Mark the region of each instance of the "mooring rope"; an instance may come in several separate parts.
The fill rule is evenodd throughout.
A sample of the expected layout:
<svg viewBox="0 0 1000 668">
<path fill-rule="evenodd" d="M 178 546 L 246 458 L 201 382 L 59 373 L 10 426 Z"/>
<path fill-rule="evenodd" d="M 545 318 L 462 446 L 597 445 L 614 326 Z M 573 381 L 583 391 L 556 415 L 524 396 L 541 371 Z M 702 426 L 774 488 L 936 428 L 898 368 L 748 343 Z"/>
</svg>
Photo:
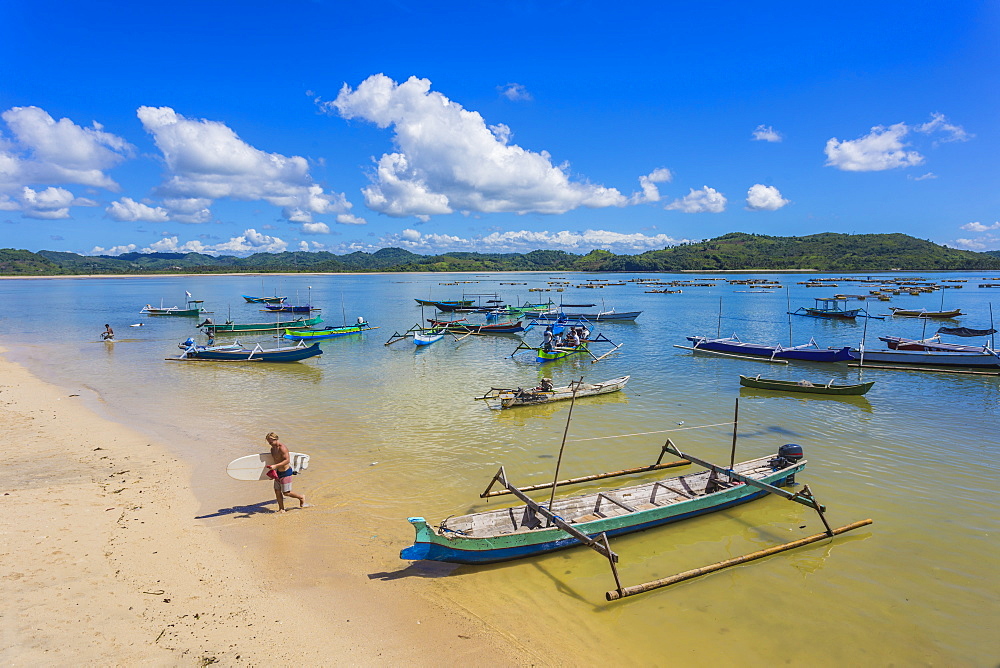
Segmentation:
<svg viewBox="0 0 1000 668">
<path fill-rule="evenodd" d="M 735 423 L 731 421 L 727 422 L 708 425 L 695 426 L 647 432 L 587 438 L 581 439 L 573 439 L 566 442 L 579 442 L 610 439 L 666 433 L 671 432 L 695 429 L 708 428 L 731 425 Z"/>
</svg>

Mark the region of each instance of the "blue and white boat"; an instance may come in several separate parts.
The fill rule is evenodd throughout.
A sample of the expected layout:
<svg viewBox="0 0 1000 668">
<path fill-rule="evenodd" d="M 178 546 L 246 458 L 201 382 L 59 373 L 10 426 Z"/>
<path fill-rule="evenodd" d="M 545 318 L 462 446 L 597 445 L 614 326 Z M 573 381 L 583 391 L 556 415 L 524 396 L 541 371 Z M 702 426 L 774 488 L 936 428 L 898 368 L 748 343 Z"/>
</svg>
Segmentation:
<svg viewBox="0 0 1000 668">
<path fill-rule="evenodd" d="M 846 346 L 838 349 L 828 348 L 821 348 L 812 337 L 809 342 L 797 346 L 785 347 L 779 344 L 769 345 L 745 342 L 741 341 L 735 333 L 731 337 L 711 339 L 703 336 L 690 336 L 686 338 L 693 343 L 693 349 L 736 355 L 763 357 L 774 359 L 820 362 L 833 362 L 848 361 L 852 359 L 850 347 Z"/>
</svg>

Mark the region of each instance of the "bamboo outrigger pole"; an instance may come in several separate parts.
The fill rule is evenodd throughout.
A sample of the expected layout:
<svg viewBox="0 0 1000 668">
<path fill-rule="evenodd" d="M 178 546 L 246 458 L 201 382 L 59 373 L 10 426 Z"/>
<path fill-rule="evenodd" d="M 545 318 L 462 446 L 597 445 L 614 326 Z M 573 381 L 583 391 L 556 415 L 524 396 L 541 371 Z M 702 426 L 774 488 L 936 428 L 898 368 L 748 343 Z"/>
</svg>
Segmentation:
<svg viewBox="0 0 1000 668">
<path fill-rule="evenodd" d="M 706 574 L 776 554 L 833 537 L 825 532 L 798 540 L 703 567 L 686 571 L 669 577 L 634 586 L 626 587 L 606 592 L 606 601 L 613 601 L 685 581 Z M 832 535 L 838 535 L 873 523 L 873 519 L 866 519 L 832 530 Z"/>
<path fill-rule="evenodd" d="M 715 473 L 726 475 L 733 479 L 814 509 L 818 514 L 825 528 L 825 532 L 763 550 L 684 572 L 670 577 L 628 587 L 622 587 L 616 569 L 613 574 L 616 582 L 616 590 L 605 592 L 606 600 L 613 601 L 667 586 L 726 568 L 762 558 L 826 539 L 873 523 L 872 519 L 863 520 L 835 529 L 831 528 L 824 515 L 826 508 L 817 502 L 807 484 L 798 492 L 792 493 L 775 486 L 735 472 L 732 468 L 726 469 L 689 455 L 680 452 L 669 439 L 664 447 L 666 451 L 704 467 Z"/>
<path fill-rule="evenodd" d="M 672 468 L 689 465 L 689 461 L 683 459 L 662 464 L 663 455 L 667 452 L 667 446 L 664 444 L 655 463 L 651 465 L 610 472 L 595 474 L 568 479 L 554 482 L 555 486 L 563 486 L 634 474 L 641 474 L 668 468 Z M 495 477 L 485 491 L 480 494 L 480 498 L 490 498 L 512 493 L 509 489 L 491 491 L 492 486 L 497 481 Z M 549 488 L 554 483 L 543 483 L 535 485 L 518 488 L 523 492 L 535 491 Z"/>
</svg>

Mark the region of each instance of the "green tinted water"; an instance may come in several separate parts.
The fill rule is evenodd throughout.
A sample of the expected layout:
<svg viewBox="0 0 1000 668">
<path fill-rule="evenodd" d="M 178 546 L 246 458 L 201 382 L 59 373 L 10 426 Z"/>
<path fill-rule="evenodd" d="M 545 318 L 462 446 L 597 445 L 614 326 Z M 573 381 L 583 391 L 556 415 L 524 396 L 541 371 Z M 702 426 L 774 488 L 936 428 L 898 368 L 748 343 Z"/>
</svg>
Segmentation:
<svg viewBox="0 0 1000 668">
<path fill-rule="evenodd" d="M 150 431 L 197 465 L 193 480 L 208 521 L 225 534 L 235 522 L 227 506 L 267 501 L 270 489 L 229 480 L 222 472 L 227 460 L 262 449 L 264 433 L 275 431 L 294 449 L 313 454 L 313 467 L 295 482 L 319 506 L 307 518 L 309 530 L 282 537 L 279 548 L 320 587 L 338 549 L 366 555 L 368 579 L 409 578 L 413 586 L 466 610 L 544 654 L 583 666 L 613 659 L 646 665 L 675 665 L 681 661 L 718 660 L 751 664 L 994 665 L 997 655 L 997 476 L 994 461 L 1000 439 L 1000 377 L 865 370 L 863 379 L 877 381 L 866 397 L 843 399 L 740 390 L 737 375 L 856 383 L 859 372 L 844 365 L 796 364 L 785 366 L 705 356 L 672 347 L 694 334 L 714 335 L 720 332 L 763 343 L 789 342 L 787 311 L 833 292 L 863 293 L 861 288 L 806 289 L 798 276 L 779 276 L 790 293 L 744 294 L 745 286 L 685 288 L 684 294 L 647 294 L 636 284 L 561 293 L 565 301 L 644 311 L 636 322 L 596 327 L 623 349 L 597 365 L 581 357 L 538 367 L 529 353 L 511 357 L 516 337 L 449 338 L 421 350 L 406 342 L 384 347 L 385 340 L 421 319 L 413 298 L 456 299 L 466 292 L 493 293 L 514 302 L 561 294 L 532 292 L 557 274 L 448 275 L 267 276 L 202 277 L 0 281 L 5 311 L 0 333 L 12 356 L 49 381 L 91 387 L 110 416 Z M 605 560 L 583 548 L 485 568 L 406 563 L 397 555 L 413 538 L 405 517 L 422 514 L 432 522 L 487 506 L 477 497 L 501 463 L 517 485 L 550 480 L 569 408 L 565 403 L 499 412 L 471 399 L 492 386 L 534 386 L 544 374 L 563 384 L 574 379 L 601 380 L 628 374 L 633 378 L 623 393 L 582 400 L 575 406 L 560 478 L 650 464 L 668 434 L 680 447 L 709 460 L 728 461 L 732 427 L 689 428 L 732 421 L 735 398 L 740 397 L 739 452 L 744 459 L 769 454 L 786 441 L 803 445 L 809 463 L 799 482 L 810 484 L 836 526 L 871 517 L 876 524 L 837 539 L 614 604 L 603 599 L 614 584 Z M 323 343 L 322 357 L 282 366 L 167 362 L 198 321 L 184 318 L 152 318 L 137 314 L 145 303 L 182 305 L 185 289 L 204 301 L 216 320 L 257 321 L 269 318 L 239 297 L 263 291 L 321 305 L 327 324 L 339 325 L 360 315 L 382 329 Z M 636 584 L 816 533 L 821 527 L 811 510 L 769 497 L 729 511 L 614 540 L 624 584 Z M 794 343 L 814 337 L 823 346 L 857 345 L 864 324 L 792 318 Z M 968 312 L 961 325 L 988 327 L 991 291 L 975 287 L 980 275 L 953 275 L 972 280 L 961 290 L 944 290 L 945 306 Z M 921 336 L 924 322 L 898 319 L 868 321 L 868 347 L 882 335 Z M 942 294 L 894 297 L 895 306 L 938 309 Z M 113 324 L 119 343 L 98 343 L 105 321 Z M 670 433 L 598 440 L 585 439 L 666 430 Z M 872 313 L 887 312 L 883 303 L 868 301 Z M 242 335 L 240 340 L 274 342 L 266 336 Z M 563 273 L 575 285 L 586 278 Z M 457 279 L 479 283 L 444 286 Z"/>
</svg>

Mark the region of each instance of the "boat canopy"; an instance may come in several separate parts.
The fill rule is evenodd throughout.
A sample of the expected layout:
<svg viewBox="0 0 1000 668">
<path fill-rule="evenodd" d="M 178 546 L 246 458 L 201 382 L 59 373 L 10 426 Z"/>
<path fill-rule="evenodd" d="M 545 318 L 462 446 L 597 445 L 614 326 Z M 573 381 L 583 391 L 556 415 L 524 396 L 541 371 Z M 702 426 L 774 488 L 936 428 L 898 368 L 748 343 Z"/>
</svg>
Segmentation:
<svg viewBox="0 0 1000 668">
<path fill-rule="evenodd" d="M 940 327 L 936 332 L 962 337 L 973 337 L 986 336 L 997 332 L 997 330 L 993 328 L 985 329 L 973 329 L 965 327 Z"/>
</svg>

